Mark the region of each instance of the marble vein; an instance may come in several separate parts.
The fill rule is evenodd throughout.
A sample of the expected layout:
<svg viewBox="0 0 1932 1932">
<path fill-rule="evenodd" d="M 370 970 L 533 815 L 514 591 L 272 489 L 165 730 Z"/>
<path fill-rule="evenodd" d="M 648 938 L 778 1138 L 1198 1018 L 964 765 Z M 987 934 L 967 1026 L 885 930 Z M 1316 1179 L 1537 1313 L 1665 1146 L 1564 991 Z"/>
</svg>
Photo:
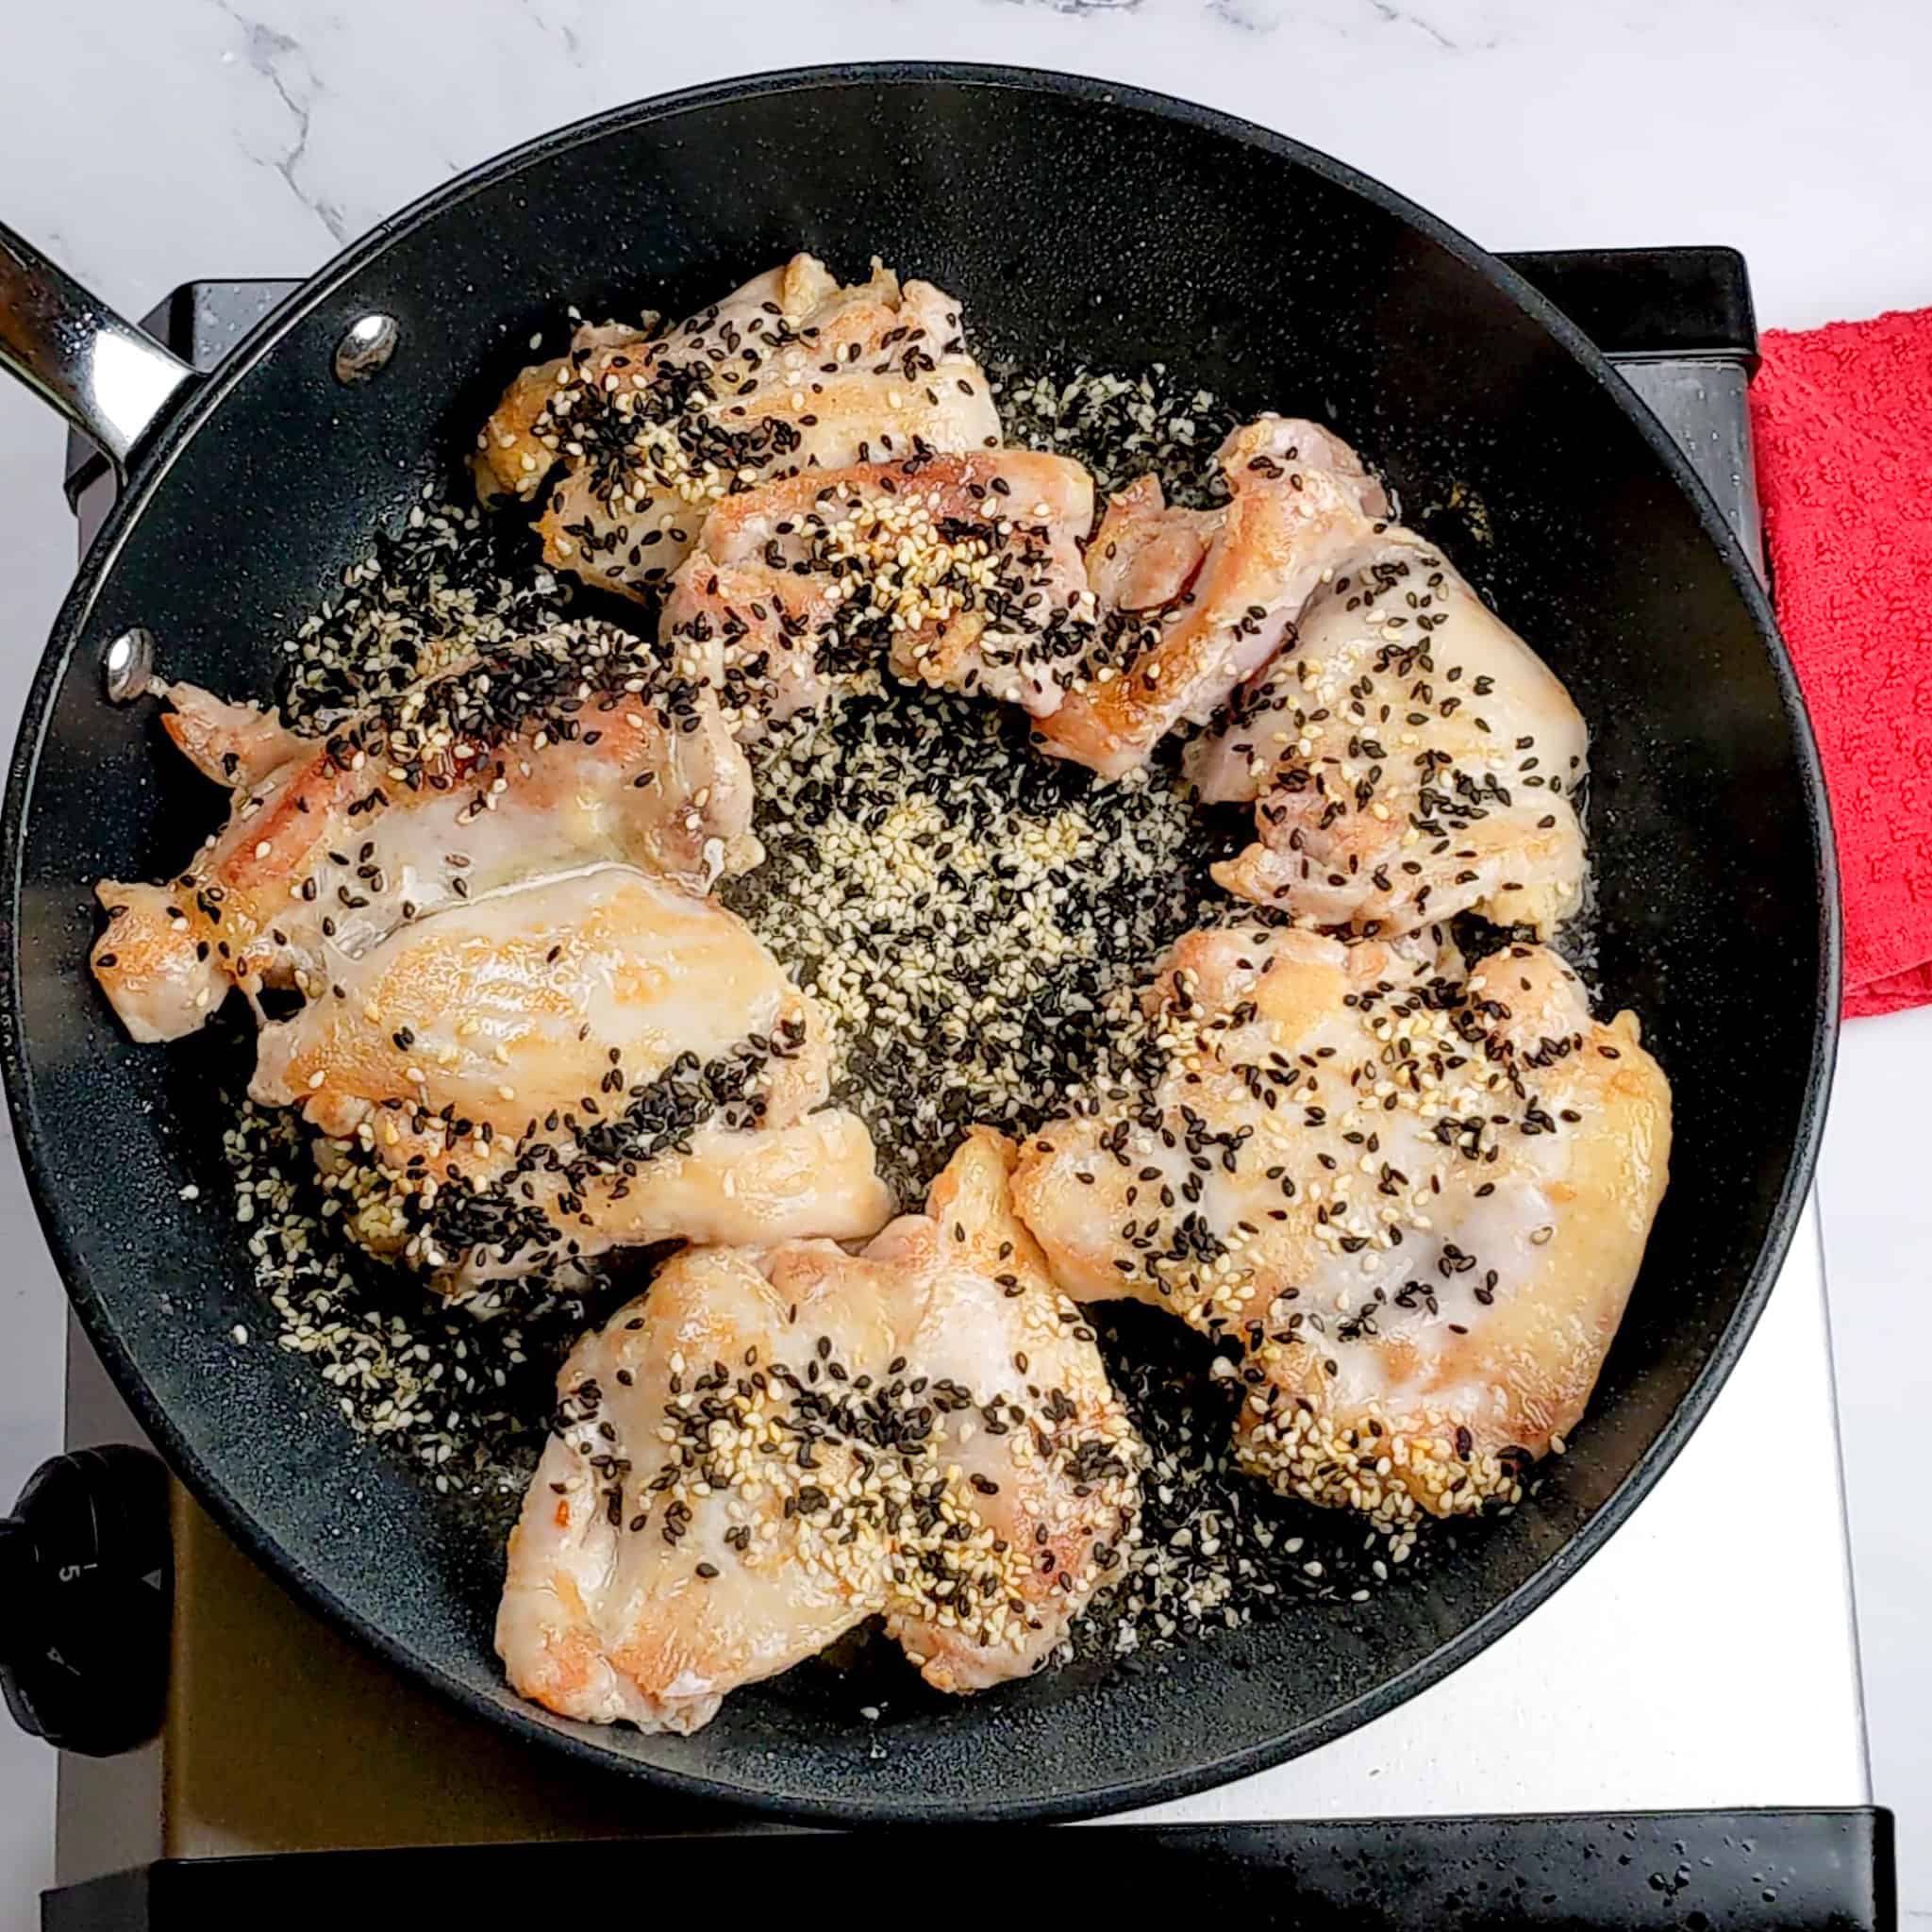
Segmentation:
<svg viewBox="0 0 1932 1932">
<path fill-rule="evenodd" d="M 1010 0 L 1013 4 L 1073 18 L 1134 14 L 1141 10 L 1143 0 Z"/>
<path fill-rule="evenodd" d="M 242 35 L 242 56 L 251 71 L 266 82 L 285 108 L 292 124 L 293 137 L 280 152 L 261 156 L 244 148 L 251 159 L 279 175 L 297 202 L 318 221 L 337 243 L 346 241 L 351 227 L 341 207 L 306 183 L 298 172 L 308 153 L 314 104 L 325 90 L 299 41 L 239 10 L 226 0 L 215 0 L 216 8 L 234 23 Z"/>
<path fill-rule="evenodd" d="M 589 52 L 581 27 L 559 13 L 555 17 L 537 0 L 518 0 L 519 7 L 541 34 L 555 37 L 572 66 L 581 70 L 589 65 Z"/>
<path fill-rule="evenodd" d="M 1410 25 L 1424 34 L 1442 49 L 1454 52 L 1457 43 L 1429 21 L 1417 14 L 1402 9 L 1385 0 L 1369 0 L 1375 16 L 1386 24 Z"/>
</svg>

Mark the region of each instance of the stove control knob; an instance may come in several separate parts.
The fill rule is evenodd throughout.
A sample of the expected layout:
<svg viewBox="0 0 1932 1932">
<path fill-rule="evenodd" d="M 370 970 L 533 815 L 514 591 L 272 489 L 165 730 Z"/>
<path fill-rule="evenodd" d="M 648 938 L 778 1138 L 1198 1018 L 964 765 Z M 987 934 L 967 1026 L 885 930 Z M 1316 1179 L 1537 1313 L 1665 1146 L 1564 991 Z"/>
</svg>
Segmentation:
<svg viewBox="0 0 1932 1932">
<path fill-rule="evenodd" d="M 133 1749 L 155 1735 L 161 1722 L 167 1677 L 172 1577 L 167 1477 L 161 1462 L 147 1449 L 114 1444 L 57 1457 L 41 1466 L 23 1490 L 11 1516 L 0 1520 L 0 1690 L 20 1726 L 61 1748 L 102 1757 Z"/>
</svg>

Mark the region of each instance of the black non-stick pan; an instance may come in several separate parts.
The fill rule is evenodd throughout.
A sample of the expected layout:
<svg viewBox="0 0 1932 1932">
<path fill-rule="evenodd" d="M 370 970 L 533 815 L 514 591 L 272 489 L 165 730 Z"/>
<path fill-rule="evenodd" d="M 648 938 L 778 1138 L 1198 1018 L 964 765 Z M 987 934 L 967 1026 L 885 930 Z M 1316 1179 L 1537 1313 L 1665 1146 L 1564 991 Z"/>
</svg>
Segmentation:
<svg viewBox="0 0 1932 1932">
<path fill-rule="evenodd" d="M 1663 433 L 1580 334 L 1495 259 L 1377 184 L 1290 141 L 1206 110 L 1086 80 L 987 68 L 890 67 L 808 71 L 700 89 L 573 126 L 453 182 L 356 244 L 274 314 L 209 381 L 193 381 L 21 245 L 0 236 L 0 348 L 111 448 L 126 485 L 61 614 L 29 694 L 6 806 L 4 1060 L 24 1158 L 49 1241 L 89 1336 L 174 1467 L 236 1539 L 308 1602 L 409 1674 L 538 1745 L 697 1793 L 843 1820 L 1068 1816 L 1189 1791 L 1328 1740 L 1442 1676 L 1543 1599 L 1605 1541 L 1680 1447 L 1741 1349 L 1778 1269 L 1812 1169 L 1839 1006 L 1836 891 L 1819 769 L 1789 664 L 1746 561 Z M 1574 1445 L 1515 1514 L 1440 1537 L 1423 1574 L 1355 1604 L 1295 1603 L 1267 1625 L 1177 1650 L 1140 1675 L 1084 1665 L 943 1708 L 911 1698 L 878 1721 L 783 1679 L 741 1692 L 693 1740 L 575 1726 L 512 1698 L 490 1647 L 501 1549 L 400 1460 L 350 1434 L 295 1357 L 229 1339 L 255 1294 L 241 1230 L 179 1197 L 185 1179 L 218 1177 L 220 1116 L 193 1041 L 165 1051 L 129 1045 L 85 972 L 95 878 L 164 874 L 208 820 L 158 755 L 151 708 L 110 703 L 103 663 L 129 631 L 150 635 L 169 673 L 237 693 L 268 691 L 275 643 L 428 479 L 447 485 L 490 398 L 567 302 L 588 313 L 689 310 L 802 245 L 851 274 L 874 255 L 957 292 L 974 318 L 1036 358 L 1124 368 L 1162 359 L 1230 402 L 1322 417 L 1360 445 L 1415 515 L 1457 499 L 1486 513 L 1438 534 L 1566 680 L 1591 724 L 1603 1002 L 1638 1010 L 1677 1097 L 1674 1174 L 1624 1326 Z"/>
</svg>

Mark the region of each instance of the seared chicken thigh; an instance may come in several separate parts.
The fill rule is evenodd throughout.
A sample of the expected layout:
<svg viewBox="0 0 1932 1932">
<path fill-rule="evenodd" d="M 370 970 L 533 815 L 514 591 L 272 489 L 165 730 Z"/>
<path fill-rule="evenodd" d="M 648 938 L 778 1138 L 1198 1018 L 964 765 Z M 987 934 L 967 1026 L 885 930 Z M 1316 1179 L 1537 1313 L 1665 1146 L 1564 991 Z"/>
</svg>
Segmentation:
<svg viewBox="0 0 1932 1932">
<path fill-rule="evenodd" d="M 358 1237 L 465 1287 L 592 1256 L 610 1246 L 675 1238 L 748 1242 L 808 1233 L 855 1239 L 874 1233 L 892 1209 L 862 1125 L 842 1113 L 814 1116 L 828 1091 L 829 1024 L 734 913 L 625 866 L 603 865 L 506 888 L 403 929 L 343 969 L 336 989 L 262 1031 L 252 1095 L 262 1104 L 292 1106 L 341 1148 L 333 1163 Z"/>
<path fill-rule="evenodd" d="M 1238 683 L 1272 658 L 1325 572 L 1378 527 L 1389 508 L 1385 494 L 1350 448 L 1311 422 L 1265 415 L 1230 435 L 1218 456 L 1230 492 L 1227 504 L 1206 511 L 1166 507 L 1158 480 L 1145 476 L 1112 500 L 1088 552 L 1089 575 L 1099 608 L 1111 619 L 1083 677 L 1038 725 L 1046 749 L 1115 777 L 1141 763 L 1160 739 L 1184 720 L 1206 724 Z"/>
<path fill-rule="evenodd" d="M 715 655 L 669 658 L 606 625 L 579 623 L 530 641 L 517 652 L 460 665 L 347 720 L 324 739 L 297 738 L 269 715 L 184 685 L 170 688 L 169 732 L 197 765 L 235 788 L 228 823 L 168 885 L 103 882 L 96 890 L 109 920 L 92 955 L 94 974 L 134 1039 L 175 1039 L 202 1026 L 233 984 L 253 994 L 266 985 L 325 997 L 351 964 L 400 926 L 508 884 L 603 859 L 628 861 L 698 891 L 756 860 L 750 775 L 715 691 Z"/>
<path fill-rule="evenodd" d="M 229 824 L 171 886 L 100 886 L 110 920 L 94 951 L 94 970 L 135 1039 L 172 1038 L 202 1024 L 227 990 L 292 989 L 305 996 L 297 1012 L 261 1025 L 253 1097 L 296 1108 L 322 1136 L 317 1158 L 358 1241 L 425 1270 L 451 1292 L 575 1265 L 613 1246 L 678 1239 L 740 1241 L 872 1235 L 892 1211 L 862 1124 L 827 1110 L 829 1025 L 737 917 L 699 893 L 754 859 L 749 772 L 720 697 L 723 648 L 645 646 L 608 625 L 578 624 L 446 671 L 349 717 L 324 740 L 295 738 L 268 715 L 176 686 L 168 726 L 194 762 L 236 787 Z"/>
<path fill-rule="evenodd" d="M 1217 730 L 1190 748 L 1190 774 L 1208 800 L 1255 800 L 1258 841 L 1213 874 L 1226 890 L 1314 925 L 1346 925 L 1388 937 L 1469 910 L 1545 935 L 1578 908 L 1586 862 L 1576 802 L 1584 778 L 1588 734 L 1564 687 L 1523 641 L 1499 621 L 1435 549 L 1411 532 L 1391 528 L 1344 558 L 1304 611 L 1293 642 L 1235 697 Z"/>
<path fill-rule="evenodd" d="M 683 1053 L 709 1061 L 754 1036 L 789 1043 L 771 1070 L 770 1112 L 788 1119 L 824 1099 L 830 1049 L 824 1019 L 737 915 L 629 867 L 607 863 L 506 886 L 402 929 L 341 969 L 340 989 L 261 1028 L 253 1095 L 265 1105 L 301 1105 L 311 1124 L 338 1139 L 351 1135 L 385 1099 L 432 1116 L 446 1108 L 491 1132 L 492 1146 L 591 1095 L 591 1118 L 606 1111 L 600 1097 L 657 1077 Z"/>
<path fill-rule="evenodd" d="M 1026 1674 L 1042 1663 L 1133 1541 L 1141 1452 L 1077 1311 L 1058 1293 L 1008 1197 L 1011 1144 L 978 1128 L 934 1184 L 926 1214 L 900 1219 L 856 1258 L 825 1241 L 686 1251 L 661 1268 L 647 1293 L 578 1345 L 560 1373 L 558 1418 L 511 1541 L 496 1641 L 513 1688 L 564 1716 L 689 1733 L 709 1721 L 731 1690 L 788 1669 L 874 1615 L 936 1688 L 962 1693 Z"/>
<path fill-rule="evenodd" d="M 665 612 L 664 636 L 673 649 L 704 649 L 722 635 L 728 667 L 762 666 L 772 706 L 780 713 L 816 696 L 815 677 L 802 663 L 854 667 L 883 658 L 900 678 L 1014 701 L 1035 714 L 1054 709 L 1093 640 L 1093 608 L 1079 546 L 1092 520 L 1092 487 L 1085 471 L 1066 458 L 1023 451 L 998 450 L 965 456 L 931 455 L 789 477 L 729 498 L 711 512 Z"/>
<path fill-rule="evenodd" d="M 738 738 L 747 742 L 795 711 L 816 709 L 830 690 L 829 645 L 834 638 L 838 591 L 830 577 L 794 572 L 791 565 L 774 566 L 760 558 L 731 565 L 713 562 L 700 550 L 678 572 L 660 615 L 659 632 L 672 646 L 708 647 L 714 640 L 721 649 L 724 704 L 738 721 Z"/>
<path fill-rule="evenodd" d="M 1066 1291 L 1081 1300 L 1128 1295 L 1168 1307 L 1239 1352 L 1246 1393 L 1237 1430 L 1241 1460 L 1289 1495 L 1364 1510 L 1383 1525 L 1517 1497 L 1524 1470 L 1576 1424 L 1621 1317 L 1665 1182 L 1670 1141 L 1670 1092 L 1630 1014 L 1595 1024 L 1575 976 L 1547 949 L 1514 945 L 1483 961 L 1460 983 L 1373 941 L 1350 946 L 1303 930 L 1226 928 L 1194 932 L 1177 943 L 1146 1001 L 1146 1028 L 1075 1113 L 1028 1142 L 1014 1180 L 1015 1206 Z"/>
<path fill-rule="evenodd" d="M 476 472 L 484 495 L 546 496 L 539 526 L 547 561 L 590 582 L 634 596 L 664 584 L 695 541 L 706 512 L 723 498 L 773 477 L 909 456 L 919 449 L 954 452 L 997 446 L 1000 423 L 984 375 L 963 347 L 958 303 L 939 290 L 875 265 L 867 283 L 843 288 L 815 258 L 802 254 L 680 325 L 661 332 L 608 325 L 580 330 L 567 356 L 525 371 L 511 386 L 477 439 Z"/>
<path fill-rule="evenodd" d="M 1008 449 L 954 457 L 921 451 L 905 463 L 863 465 L 834 474 L 808 472 L 725 499 L 710 514 L 666 612 L 666 640 L 705 643 L 722 627 L 731 661 L 752 657 L 778 679 L 780 709 L 809 700 L 810 640 L 818 637 L 821 670 L 835 640 L 850 661 L 883 656 L 899 677 L 1019 704 L 1033 717 L 1044 748 L 1116 776 L 1141 763 L 1155 743 L 1184 717 L 1205 722 L 1238 681 L 1268 660 L 1333 557 L 1374 529 L 1387 502 L 1350 450 L 1313 425 L 1268 417 L 1231 436 L 1221 456 L 1233 492 L 1229 505 L 1208 511 L 1167 508 L 1151 476 L 1116 497 L 1082 558 L 1092 512 L 1091 478 L 1068 458 Z"/>
</svg>

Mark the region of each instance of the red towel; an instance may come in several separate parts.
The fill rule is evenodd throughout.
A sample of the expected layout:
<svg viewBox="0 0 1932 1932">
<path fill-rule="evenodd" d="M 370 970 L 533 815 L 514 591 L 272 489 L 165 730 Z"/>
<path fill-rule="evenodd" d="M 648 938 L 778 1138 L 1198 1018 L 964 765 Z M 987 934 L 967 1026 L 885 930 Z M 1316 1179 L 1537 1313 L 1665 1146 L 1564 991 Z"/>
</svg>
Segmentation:
<svg viewBox="0 0 1932 1932">
<path fill-rule="evenodd" d="M 1932 1001 L 1932 308 L 1797 333 L 1767 331 L 1751 398 L 1758 473 L 1778 613 L 1818 737 L 1832 806 L 1845 913 L 1845 1010 L 1849 1016 L 1891 1011 Z"/>
</svg>

